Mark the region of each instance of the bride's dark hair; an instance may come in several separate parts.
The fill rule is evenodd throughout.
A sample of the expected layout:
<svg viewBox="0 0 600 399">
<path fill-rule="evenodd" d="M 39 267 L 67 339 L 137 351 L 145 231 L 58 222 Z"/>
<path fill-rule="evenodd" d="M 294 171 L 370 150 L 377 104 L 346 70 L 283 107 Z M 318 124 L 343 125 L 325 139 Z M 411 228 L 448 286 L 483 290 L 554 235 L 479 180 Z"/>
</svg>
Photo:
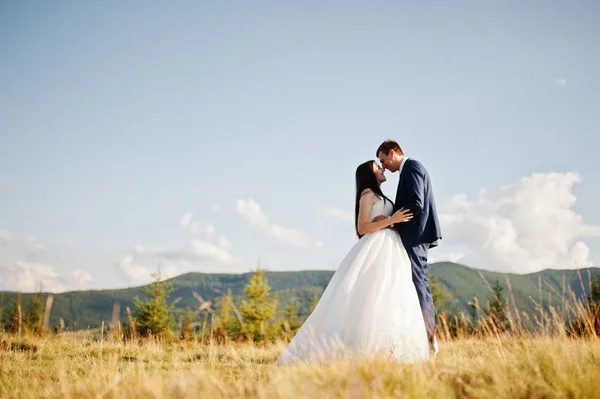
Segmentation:
<svg viewBox="0 0 600 399">
<path fill-rule="evenodd" d="M 375 160 L 370 160 L 358 166 L 355 173 L 356 185 L 355 215 L 355 227 L 356 233 L 359 239 L 363 236 L 358 233 L 358 219 L 360 204 L 360 200 L 362 193 L 365 189 L 370 189 L 385 201 L 393 202 L 384 195 L 377 180 L 375 173 L 373 171 L 373 164 L 375 164 Z"/>
</svg>

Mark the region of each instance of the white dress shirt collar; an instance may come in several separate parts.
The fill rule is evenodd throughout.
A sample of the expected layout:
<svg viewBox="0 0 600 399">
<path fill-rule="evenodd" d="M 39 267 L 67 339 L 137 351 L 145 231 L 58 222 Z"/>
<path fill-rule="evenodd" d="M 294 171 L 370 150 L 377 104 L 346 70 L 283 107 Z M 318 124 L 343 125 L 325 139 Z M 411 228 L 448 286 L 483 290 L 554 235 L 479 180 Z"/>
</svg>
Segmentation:
<svg viewBox="0 0 600 399">
<path fill-rule="evenodd" d="M 408 157 L 404 157 L 400 165 L 399 170 L 399 174 L 402 173 L 403 168 L 405 164 L 408 159 Z"/>
</svg>

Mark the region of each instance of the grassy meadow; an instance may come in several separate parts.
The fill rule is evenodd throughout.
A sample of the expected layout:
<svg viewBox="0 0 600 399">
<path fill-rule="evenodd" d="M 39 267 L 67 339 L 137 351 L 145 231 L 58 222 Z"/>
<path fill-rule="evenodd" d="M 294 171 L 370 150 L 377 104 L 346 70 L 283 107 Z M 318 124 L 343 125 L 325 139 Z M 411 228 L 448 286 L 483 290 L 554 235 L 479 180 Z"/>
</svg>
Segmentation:
<svg viewBox="0 0 600 399">
<path fill-rule="evenodd" d="M 72 333 L 44 338 L 18 338 L 7 335 L 0 336 L 0 397 L 5 398 L 226 398 L 278 398 L 282 397 L 319 398 L 403 398 L 452 398 L 457 397 L 480 398 L 587 398 L 600 397 L 600 339 L 539 336 L 464 338 L 442 341 L 437 360 L 415 365 L 405 365 L 382 359 L 365 362 L 284 366 L 274 365 L 284 343 L 260 345 L 240 343 L 214 345 L 189 342 L 162 343 L 150 340 L 138 343 L 99 339 Z"/>
<path fill-rule="evenodd" d="M 210 327 L 203 326 L 201 334 L 193 334 L 189 323 L 182 322 L 180 334 L 167 329 L 170 316 L 164 301 L 168 291 L 157 281 L 148 293 L 156 296 L 138 306 L 147 310 L 133 317 L 130 328 L 113 328 L 106 334 L 104 328 L 72 331 L 61 329 L 52 333 L 48 327 L 48 306 L 42 319 L 40 296 L 25 314 L 17 302 L 16 312 L 10 311 L 5 324 L 13 333 L 0 332 L 0 398 L 350 398 L 600 398 L 600 275 L 591 280 L 587 300 L 581 301 L 573 292 L 561 297 L 558 306 L 546 308 L 537 302 L 537 313 L 529 314 L 518 309 L 510 284 L 506 297 L 498 284 L 488 286 L 491 296 L 483 307 L 474 301 L 471 315 L 442 312 L 438 315 L 438 332 L 440 351 L 436 359 L 417 364 L 404 364 L 382 358 L 366 361 L 344 361 L 328 364 L 278 366 L 274 363 L 293 333 L 291 316 L 281 325 L 267 322 L 274 316 L 276 303 L 268 295 L 268 284 L 258 271 L 247 286 L 248 301 L 238 308 L 230 297 L 224 304 L 231 304 L 231 308 L 223 307 Z M 161 326 L 168 334 L 159 338 L 142 334 L 150 321 L 154 332 Z M 525 328 L 525 320 L 537 326 L 533 330 Z M 434 298 L 438 304 L 444 299 L 441 291 Z"/>
</svg>

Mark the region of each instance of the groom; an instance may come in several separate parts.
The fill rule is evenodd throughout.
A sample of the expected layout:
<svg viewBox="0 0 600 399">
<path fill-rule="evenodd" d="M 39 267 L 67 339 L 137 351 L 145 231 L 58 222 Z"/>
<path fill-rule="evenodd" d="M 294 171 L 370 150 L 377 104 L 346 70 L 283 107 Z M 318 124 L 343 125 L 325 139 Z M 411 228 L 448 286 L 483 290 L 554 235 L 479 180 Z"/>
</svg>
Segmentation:
<svg viewBox="0 0 600 399">
<path fill-rule="evenodd" d="M 435 357 L 438 350 L 435 334 L 435 313 L 432 295 L 429 284 L 427 258 L 429 249 L 438 245 L 437 241 L 442 237 L 429 176 L 423 165 L 417 161 L 406 157 L 397 142 L 390 140 L 385 140 L 376 151 L 382 167 L 393 173 L 399 171 L 400 175 L 395 201 L 394 211 L 402 208 L 410 210 L 413 215 L 413 219 L 406 223 L 396 224 L 395 228 L 399 233 L 412 264 L 412 274 L 424 318 L 431 349 Z"/>
</svg>

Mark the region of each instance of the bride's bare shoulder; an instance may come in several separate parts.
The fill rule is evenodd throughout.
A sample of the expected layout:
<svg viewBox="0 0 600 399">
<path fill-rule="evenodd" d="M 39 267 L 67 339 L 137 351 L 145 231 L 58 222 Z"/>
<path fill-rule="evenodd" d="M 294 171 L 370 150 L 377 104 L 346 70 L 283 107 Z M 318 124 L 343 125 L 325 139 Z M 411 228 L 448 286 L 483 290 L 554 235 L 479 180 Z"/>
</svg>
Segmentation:
<svg viewBox="0 0 600 399">
<path fill-rule="evenodd" d="M 361 194 L 361 202 L 368 202 L 372 203 L 376 201 L 377 197 L 373 191 L 371 189 L 367 188 L 368 189 L 364 189 Z"/>
<path fill-rule="evenodd" d="M 363 190 L 361 194 L 361 197 L 374 195 L 373 191 L 369 188 L 367 188 Z"/>
</svg>

